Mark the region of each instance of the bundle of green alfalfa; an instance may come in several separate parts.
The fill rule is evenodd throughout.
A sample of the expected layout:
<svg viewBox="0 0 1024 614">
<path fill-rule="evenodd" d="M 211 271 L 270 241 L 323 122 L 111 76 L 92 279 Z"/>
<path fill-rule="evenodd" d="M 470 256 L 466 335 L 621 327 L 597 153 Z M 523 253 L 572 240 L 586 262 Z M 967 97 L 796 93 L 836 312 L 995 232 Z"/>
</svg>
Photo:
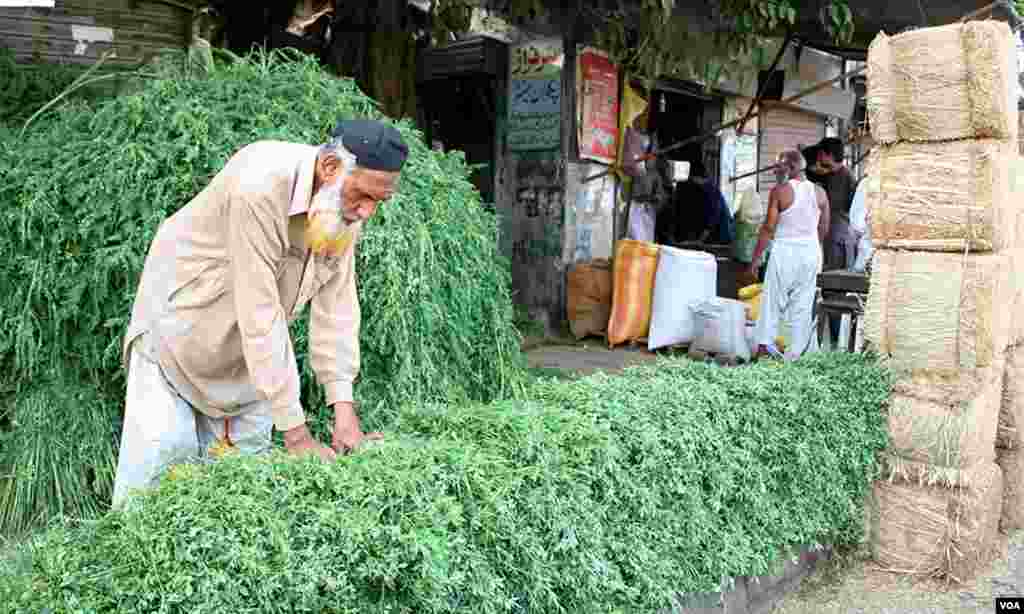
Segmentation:
<svg viewBox="0 0 1024 614">
<path fill-rule="evenodd" d="M 487 404 L 404 406 L 387 440 L 332 464 L 274 456 L 259 458 L 230 457 L 209 465 L 180 465 L 153 491 L 99 520 L 57 527 L 27 545 L 0 573 L 0 611 L 85 611 L 97 613 L 327 612 L 368 613 L 665 612 L 677 594 L 717 591 L 724 577 L 772 574 L 781 564 L 783 551 L 797 545 L 855 543 L 863 529 L 864 502 L 878 470 L 877 455 L 885 446 L 884 405 L 889 393 L 888 373 L 866 356 L 824 353 L 796 364 L 725 369 L 684 360 L 667 360 L 617 376 L 597 376 L 574 382 L 542 381 L 526 400 Z"/>
<path fill-rule="evenodd" d="M 113 417 L 121 414 L 124 380 L 118 355 L 146 252 L 158 224 L 199 192 L 237 149 L 254 141 L 272 139 L 311 144 L 323 143 L 338 118 L 381 118 L 374 101 L 360 92 L 352 80 L 335 78 L 305 56 L 277 52 L 219 63 L 208 74 L 190 75 L 173 59 L 149 69 L 138 91 L 93 106 L 71 105 L 38 118 L 21 137 L 0 144 L 0 252 L 0 284 L 5 290 L 0 300 L 0 378 L 20 391 L 41 375 L 58 377 L 77 386 L 99 382 Z M 462 154 L 431 152 L 418 132 L 404 122 L 398 124 L 411 150 L 395 197 L 380 207 L 359 244 L 357 269 L 363 318 L 361 329 L 362 373 L 355 390 L 368 428 L 385 427 L 395 406 L 403 402 L 489 400 L 518 394 L 524 378 L 511 298 L 509 265 L 498 252 L 495 216 L 483 207 Z M 292 331 L 304 381 L 304 403 L 322 434 L 326 413 L 306 357 L 306 322 L 301 318 Z M 54 428 L 40 453 L 58 455 L 62 448 L 79 444 Z M 69 471 L 109 465 L 105 452 L 70 466 Z M 0 474 L 12 472 L 7 464 L 27 453 L 7 447 L 0 458 Z M 76 412 L 55 400 L 39 406 L 55 413 Z M 68 498 L 86 497 L 70 482 L 61 484 Z M 24 445 L 16 427 L 9 439 L 11 447 Z M 102 419 L 79 413 L 78 420 Z"/>
</svg>

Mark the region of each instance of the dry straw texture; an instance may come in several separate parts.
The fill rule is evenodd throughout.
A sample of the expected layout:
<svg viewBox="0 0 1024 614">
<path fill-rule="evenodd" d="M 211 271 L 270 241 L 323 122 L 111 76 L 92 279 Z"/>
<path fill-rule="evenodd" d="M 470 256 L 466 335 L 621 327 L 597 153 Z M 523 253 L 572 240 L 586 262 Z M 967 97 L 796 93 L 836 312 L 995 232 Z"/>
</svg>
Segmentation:
<svg viewBox="0 0 1024 614">
<path fill-rule="evenodd" d="M 1001 529 L 1008 532 L 1016 530 L 1024 529 L 1024 449 L 1019 448 L 1012 450 L 1000 449 L 997 458 L 998 466 L 1002 469 L 1004 478 L 1004 493 L 1002 509 Z"/>
<path fill-rule="evenodd" d="M 1005 449 L 1024 449 L 1024 346 L 1017 346 L 1009 350 L 1007 354 L 1003 400 L 999 417 L 997 440 L 997 447 Z"/>
<path fill-rule="evenodd" d="M 868 61 L 868 112 L 873 136 L 878 142 L 914 141 L 918 142 L 981 138 L 1017 140 L 1018 116 L 1016 101 L 1016 48 L 1008 24 L 996 21 L 975 21 L 966 23 L 916 30 L 890 37 L 881 32 L 870 45 Z"/>
<path fill-rule="evenodd" d="M 621 240 L 616 246 L 613 273 L 613 305 L 608 327 L 608 344 L 613 347 L 628 341 L 635 341 L 646 337 L 650 327 L 654 285 L 657 268 L 659 252 L 656 244 L 631 240 Z"/>
<path fill-rule="evenodd" d="M 891 459 L 884 479 L 875 482 L 871 514 L 870 536 L 873 559 L 882 568 L 896 573 L 945 577 L 958 581 L 968 580 L 979 567 L 993 556 L 998 534 L 1002 507 L 1003 481 L 1001 469 L 993 463 L 985 463 L 966 470 L 942 469 L 924 464 Z"/>
<path fill-rule="evenodd" d="M 871 155 L 868 166 L 867 202 L 871 215 L 871 240 L 880 248 L 949 252 L 1002 250 L 1014 246 L 1017 230 L 1017 204 L 1011 197 L 1010 169 L 1016 157 L 1012 143 L 988 139 L 928 144 L 901 143 L 890 147 L 879 147 Z"/>
<path fill-rule="evenodd" d="M 1001 365 L 975 370 L 967 370 L 953 378 L 931 377 L 924 375 L 906 377 L 895 382 L 888 419 L 891 453 L 904 459 L 923 462 L 938 466 L 963 468 L 995 460 L 996 433 L 1003 396 L 1004 370 Z"/>
<path fill-rule="evenodd" d="M 868 302 L 865 315 L 865 336 L 883 356 L 891 357 L 894 368 L 900 371 L 952 378 L 960 376 L 962 370 L 996 366 L 1002 359 L 1008 344 L 1011 309 L 1007 308 L 1013 296 L 1008 256 L 1001 254 L 972 255 L 945 253 L 904 252 L 879 250 L 874 257 Z"/>
</svg>

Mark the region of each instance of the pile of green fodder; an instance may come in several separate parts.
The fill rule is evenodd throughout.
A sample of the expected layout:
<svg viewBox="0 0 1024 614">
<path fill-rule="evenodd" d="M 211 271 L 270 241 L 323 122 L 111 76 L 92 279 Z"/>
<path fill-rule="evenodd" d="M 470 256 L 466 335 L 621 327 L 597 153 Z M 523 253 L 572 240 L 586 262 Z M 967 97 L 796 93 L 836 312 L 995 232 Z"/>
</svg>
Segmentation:
<svg viewBox="0 0 1024 614">
<path fill-rule="evenodd" d="M 5 47 L 0 47 L 0 83 L 5 84 L 0 90 L 0 133 L 6 131 L 17 133 L 29 118 L 65 91 L 90 70 L 89 66 L 38 62 L 17 62 L 13 52 Z M 92 75 L 89 83 L 79 83 L 54 104 L 75 101 L 97 101 L 113 94 L 121 84 L 112 70 L 100 66 Z"/>
<path fill-rule="evenodd" d="M 53 429 L 42 446 L 19 434 L 18 424 L 69 411 L 80 422 L 109 418 L 60 403 L 63 388 L 101 395 L 116 425 L 123 407 L 124 375 L 118 355 L 147 248 L 160 222 L 189 201 L 240 147 L 255 141 L 273 139 L 312 144 L 323 143 L 339 118 L 382 118 L 374 101 L 360 92 L 352 80 L 335 78 L 304 55 L 277 52 L 219 63 L 208 75 L 189 75 L 172 60 L 150 69 L 136 91 L 89 106 L 71 104 L 34 122 L 22 138 L 0 142 L 0 288 L 0 382 L 21 394 L 38 378 L 56 381 L 53 401 L 14 403 L 14 418 L 0 419 L 7 443 L 0 452 L 0 483 L 6 492 L 19 491 L 1 502 L 30 500 L 18 493 L 34 487 L 22 480 L 15 464 L 31 454 L 48 455 L 58 473 L 94 471 L 111 463 L 106 447 L 94 448 L 94 457 L 63 456 L 63 449 L 80 445 L 65 430 Z M 495 216 L 483 207 L 462 154 L 431 151 L 421 135 L 405 122 L 397 124 L 411 150 L 396 194 L 368 224 L 358 248 L 359 295 L 362 308 L 362 374 L 355 390 L 368 428 L 386 426 L 400 402 L 481 402 L 516 396 L 525 381 L 511 299 L 509 263 L 498 254 Z M 304 382 L 304 402 L 321 434 L 328 415 L 306 358 L 307 323 L 303 317 L 292 329 Z M 0 532 L 21 529 L 29 519 L 59 511 L 43 497 L 32 508 L 0 509 Z M 93 496 L 79 490 L 80 477 L 54 480 L 53 485 L 68 500 Z"/>
<path fill-rule="evenodd" d="M 798 364 L 728 369 L 668 359 L 619 377 L 595 376 L 574 382 L 542 381 L 527 400 L 456 406 L 438 404 L 403 407 L 391 438 L 332 464 L 283 457 L 232 458 L 209 465 L 182 465 L 124 510 L 93 521 L 55 527 L 22 549 L 0 574 L 0 601 L 9 611 L 168 612 L 479 612 L 653 612 L 668 606 L 674 594 L 716 591 L 725 577 L 776 572 L 786 549 L 796 545 L 856 543 L 871 481 L 878 473 L 877 456 L 887 445 L 884 412 L 889 393 L 889 374 L 869 357 L 831 354 L 812 357 Z"/>
</svg>

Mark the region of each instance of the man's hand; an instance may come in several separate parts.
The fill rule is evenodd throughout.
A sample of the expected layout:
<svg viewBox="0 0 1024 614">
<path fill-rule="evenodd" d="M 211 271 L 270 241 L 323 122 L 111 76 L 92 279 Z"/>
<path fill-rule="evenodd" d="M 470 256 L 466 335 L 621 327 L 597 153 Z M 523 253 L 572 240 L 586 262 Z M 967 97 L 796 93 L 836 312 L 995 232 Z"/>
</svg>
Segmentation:
<svg viewBox="0 0 1024 614">
<path fill-rule="evenodd" d="M 323 445 L 313 437 L 305 425 L 302 425 L 285 432 L 284 435 L 285 446 L 289 453 L 296 456 L 301 456 L 309 454 L 315 454 L 325 461 L 332 461 L 336 459 L 336 454 L 334 450 Z"/>
<path fill-rule="evenodd" d="M 377 432 L 366 434 L 362 431 L 359 419 L 352 403 L 341 402 L 334 404 L 335 416 L 335 426 L 332 441 L 332 447 L 338 454 L 346 454 L 357 449 L 365 440 L 379 440 L 384 436 Z"/>
</svg>

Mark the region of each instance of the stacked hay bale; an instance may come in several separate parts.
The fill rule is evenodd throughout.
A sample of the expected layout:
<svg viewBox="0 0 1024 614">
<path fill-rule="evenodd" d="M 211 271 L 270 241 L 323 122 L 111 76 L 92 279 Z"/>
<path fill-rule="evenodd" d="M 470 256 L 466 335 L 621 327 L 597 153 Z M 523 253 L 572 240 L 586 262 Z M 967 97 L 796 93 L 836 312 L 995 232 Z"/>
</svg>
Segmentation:
<svg viewBox="0 0 1024 614">
<path fill-rule="evenodd" d="M 993 21 L 978 21 L 913 31 L 891 37 L 879 33 L 868 51 L 868 108 L 873 137 L 879 144 L 869 159 L 867 192 L 872 238 L 876 246 L 864 335 L 898 371 L 889 413 L 890 446 L 884 478 L 875 484 L 871 539 L 876 562 L 892 571 L 966 579 L 992 551 L 998 535 L 1006 477 L 1004 471 L 1015 459 L 997 465 L 996 444 L 1006 380 L 1007 350 L 1014 341 L 1013 313 L 1020 244 L 1018 200 L 1012 196 L 1011 171 L 1017 160 L 1018 126 L 1015 43 L 1008 25 Z"/>
</svg>

